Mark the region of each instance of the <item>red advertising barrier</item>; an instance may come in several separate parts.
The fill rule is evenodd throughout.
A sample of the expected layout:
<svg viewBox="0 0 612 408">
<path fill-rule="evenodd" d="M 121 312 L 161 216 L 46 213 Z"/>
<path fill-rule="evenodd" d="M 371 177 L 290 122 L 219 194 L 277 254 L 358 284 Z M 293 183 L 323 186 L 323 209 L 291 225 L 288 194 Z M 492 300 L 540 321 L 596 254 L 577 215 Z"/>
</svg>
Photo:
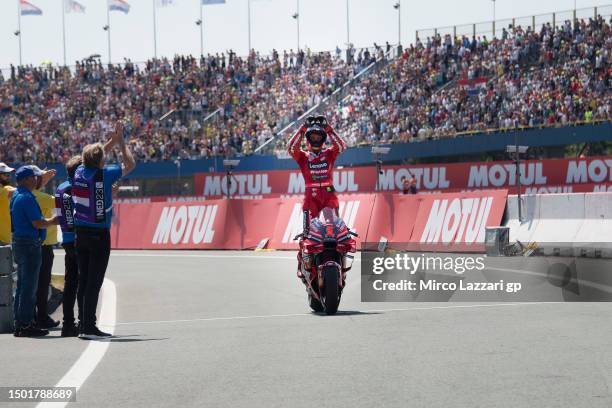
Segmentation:
<svg viewBox="0 0 612 408">
<path fill-rule="evenodd" d="M 414 176 L 419 192 L 457 192 L 468 190 L 508 189 L 511 193 L 515 192 L 517 183 L 515 165 L 509 161 L 495 162 L 459 163 L 424 165 L 383 166 L 383 173 L 380 177 L 380 191 L 401 191 L 403 177 Z M 532 160 L 521 163 L 521 184 L 526 194 L 607 191 L 612 190 L 612 156 L 579 159 L 560 159 Z M 236 173 L 230 191 L 232 196 L 238 198 L 266 198 L 290 195 L 301 195 L 304 191 L 304 181 L 299 171 L 275 170 L 269 171 Z M 334 186 L 339 193 L 371 193 L 375 191 L 377 174 L 374 166 L 336 169 L 334 176 Z M 225 174 L 220 173 L 195 174 L 195 191 L 197 196 L 210 199 L 221 198 L 226 192 Z M 166 201 L 165 197 L 159 199 Z"/>
<path fill-rule="evenodd" d="M 367 235 L 367 242 L 380 242 L 382 239 L 391 242 L 399 242 L 406 243 L 410 241 L 415 223 L 420 203 L 426 196 L 418 195 L 378 194 L 372 211 L 372 221 L 370 224 Z"/>
<path fill-rule="evenodd" d="M 297 243 L 292 239 L 301 232 L 303 227 L 302 199 L 295 198 L 279 200 L 282 204 L 276 218 L 276 222 L 273 235 L 272 234 L 268 247 L 276 249 L 297 249 Z M 339 215 L 345 222 L 350 229 L 358 234 L 357 243 L 366 238 L 369 224 L 370 226 L 372 208 L 374 204 L 375 196 L 371 194 L 361 194 L 357 195 L 339 195 Z M 246 208 L 250 207 L 249 201 L 242 200 Z"/>
<path fill-rule="evenodd" d="M 453 252 L 474 252 L 484 251 L 485 227 L 500 226 L 506 205 L 507 192 L 502 190 L 490 190 L 490 191 L 450 194 L 442 194 L 426 196 L 420 201 L 415 223 L 410 240 L 411 243 L 422 244 L 421 249 L 441 251 L 451 247 Z"/>
<path fill-rule="evenodd" d="M 116 218 L 112 228 L 112 246 L 118 249 L 244 249 L 255 248 L 262 239 L 269 239 L 267 248 L 280 249 L 297 249 L 297 243 L 292 239 L 302 231 L 301 199 L 297 198 L 258 200 L 213 200 L 202 202 L 119 204 L 115 206 Z M 484 247 L 484 227 L 501 225 L 507 193 L 504 189 L 491 191 L 407 196 L 387 194 L 368 194 L 340 195 L 340 215 L 351 229 L 360 235 L 358 242 L 378 242 L 383 238 L 391 242 L 399 242 L 425 244 L 427 250 L 482 251 Z"/>
</svg>

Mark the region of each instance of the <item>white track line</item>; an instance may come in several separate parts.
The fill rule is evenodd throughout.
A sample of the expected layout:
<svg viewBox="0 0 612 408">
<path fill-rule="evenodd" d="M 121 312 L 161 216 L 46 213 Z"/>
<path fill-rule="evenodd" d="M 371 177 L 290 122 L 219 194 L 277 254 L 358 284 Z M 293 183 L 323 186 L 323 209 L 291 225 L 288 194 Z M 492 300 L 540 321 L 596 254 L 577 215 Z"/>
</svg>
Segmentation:
<svg viewBox="0 0 612 408">
<path fill-rule="evenodd" d="M 195 254 L 191 253 L 181 254 L 172 253 L 174 254 L 154 253 L 121 253 L 113 252 L 110 258 L 129 257 L 148 257 L 171 258 L 207 258 L 230 259 L 249 259 L 272 260 L 297 260 L 297 255 L 289 256 L 276 256 L 254 255 L 246 255 L 202 254 Z M 65 256 L 64 252 L 57 251 L 54 256 Z M 360 262 L 361 259 L 356 257 L 353 262 Z"/>
<path fill-rule="evenodd" d="M 65 375 L 56 385 L 56 387 L 75 387 L 78 391 L 95 369 L 104 356 L 110 344 L 110 341 L 90 341 L 88 345 L 79 358 Z M 110 279 L 105 279 L 103 287 L 101 312 L 100 313 L 100 326 L 105 328 L 110 334 L 114 333 L 116 321 L 116 288 L 114 283 Z M 68 404 L 65 402 L 41 402 L 36 408 L 57 407 L 64 407 Z"/>
<path fill-rule="evenodd" d="M 209 322 L 233 320 L 263 319 L 272 318 L 281 318 L 307 316 L 313 316 L 313 313 L 295 313 L 293 314 L 255 315 L 247 316 L 214 317 L 210 318 L 188 319 L 168 320 L 146 321 L 123 322 L 115 324 L 118 325 L 159 324 L 170 323 Z M 372 313 L 402 312 L 436 310 L 453 309 L 485 308 L 490 307 L 525 306 L 530 305 L 557 304 L 564 302 L 525 302 L 523 303 L 499 303 L 487 304 L 465 305 L 440 306 L 407 308 L 395 309 L 384 309 L 366 310 L 358 311 L 365 314 Z M 342 310 L 339 310 L 339 316 L 342 317 Z"/>
<path fill-rule="evenodd" d="M 249 259 L 272 260 L 297 260 L 297 255 L 293 256 L 268 256 L 246 255 L 232 255 L 210 254 L 153 254 L 149 253 L 137 254 L 129 254 L 113 253 L 110 258 L 127 257 L 140 257 L 179 258 L 206 258 L 229 259 Z"/>
</svg>

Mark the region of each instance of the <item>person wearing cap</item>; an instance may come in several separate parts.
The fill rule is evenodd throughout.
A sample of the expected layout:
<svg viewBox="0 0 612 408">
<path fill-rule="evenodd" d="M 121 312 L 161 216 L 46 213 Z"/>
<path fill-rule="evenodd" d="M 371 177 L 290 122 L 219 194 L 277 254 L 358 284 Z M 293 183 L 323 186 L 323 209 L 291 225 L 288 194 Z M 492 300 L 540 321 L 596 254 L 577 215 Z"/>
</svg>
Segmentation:
<svg viewBox="0 0 612 408">
<path fill-rule="evenodd" d="M 39 273 L 42 259 L 41 245 L 46 237 L 46 229 L 58 222 L 57 217 L 45 218 L 32 192 L 37 184 L 37 177 L 41 177 L 44 173 L 34 166 L 22 166 L 15 173 L 18 186 L 11 199 L 10 206 L 12 233 L 12 247 L 14 260 L 17 264 L 17 286 L 14 303 L 15 337 L 30 337 L 43 336 L 48 334 L 47 330 L 39 328 L 34 325 L 34 312 Z"/>
<path fill-rule="evenodd" d="M 104 279 L 111 251 L 110 229 L 112 218 L 112 186 L 122 177 L 130 173 L 135 168 L 135 161 L 125 141 L 123 123 L 117 122 L 111 139 L 104 144 L 98 143 L 85 146 L 82 156 L 83 164 L 76 169 L 72 189 L 72 195 L 74 203 L 74 220 L 76 236 L 76 248 L 79 273 L 78 298 L 82 300 L 82 318 L 79 337 L 85 339 L 105 338 L 111 335 L 100 330 L 96 325 L 96 311 L 99 295 Z M 106 156 L 116 146 L 120 147 L 123 165 L 105 165 Z"/>
<path fill-rule="evenodd" d="M 48 313 L 48 297 L 52 268 L 54 259 L 53 246 L 58 243 L 57 234 L 57 225 L 53 224 L 48 227 L 46 233 L 46 237 L 42 244 L 41 251 L 41 264 L 38 282 L 36 309 L 36 323 L 39 328 L 46 329 L 57 327 L 60 321 L 53 320 Z M 52 218 L 55 212 L 55 200 L 53 196 L 41 191 L 56 174 L 56 170 L 42 170 L 36 166 L 34 166 L 42 175 L 36 177 L 37 181 L 36 189 L 32 191 L 45 218 Z"/>
<path fill-rule="evenodd" d="M 4 163 L 0 162 L 0 246 L 5 245 L 10 245 L 11 241 L 11 225 L 9 203 L 15 188 L 11 184 L 11 175 L 15 169 L 9 166 Z"/>
</svg>

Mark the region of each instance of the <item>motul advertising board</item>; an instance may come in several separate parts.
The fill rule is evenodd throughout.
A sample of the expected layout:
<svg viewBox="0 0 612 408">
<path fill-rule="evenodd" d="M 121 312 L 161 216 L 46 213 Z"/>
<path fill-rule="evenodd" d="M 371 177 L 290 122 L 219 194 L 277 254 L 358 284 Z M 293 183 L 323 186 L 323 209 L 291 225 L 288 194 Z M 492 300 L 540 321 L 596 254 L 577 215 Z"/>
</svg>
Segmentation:
<svg viewBox="0 0 612 408">
<path fill-rule="evenodd" d="M 388 192 L 401 191 L 403 179 L 410 176 L 415 177 L 416 185 L 420 192 L 452 192 L 495 189 L 507 189 L 512 193 L 516 191 L 517 180 L 515 163 L 509 161 L 499 162 L 460 163 L 425 165 L 384 166 L 379 181 L 380 191 Z M 612 190 L 612 157 L 593 157 L 582 159 L 554 159 L 525 161 L 520 164 L 522 191 L 527 194 L 607 191 Z M 234 174 L 229 193 L 236 198 L 262 198 L 291 195 L 302 195 L 305 189 L 304 180 L 299 171 L 276 170 L 257 172 L 242 172 Z M 370 193 L 376 191 L 377 175 L 376 170 L 374 166 L 353 168 L 335 169 L 334 184 L 336 189 L 340 194 L 361 193 Z M 220 198 L 227 193 L 226 175 L 219 173 L 195 174 L 195 195 L 211 199 Z"/>
<path fill-rule="evenodd" d="M 120 249 L 243 249 L 254 248 L 264 239 L 268 240 L 267 248 L 278 249 L 297 249 L 297 243 L 292 239 L 302 231 L 301 197 L 257 200 L 219 200 L 165 203 L 118 204 L 115 211 L 116 217 L 112 231 L 112 247 Z M 350 229 L 359 235 L 358 242 L 378 242 L 383 238 L 388 241 L 423 244 L 423 250 L 483 251 L 485 226 L 500 226 L 506 202 L 507 190 L 491 190 L 487 191 L 423 195 L 375 194 L 339 195 L 339 214 Z"/>
<path fill-rule="evenodd" d="M 426 250 L 444 251 L 449 248 L 451 252 L 475 252 L 484 251 L 485 227 L 500 227 L 506 205 L 507 191 L 501 190 L 475 192 L 454 194 L 444 194 L 425 196 L 420 201 L 410 242 L 421 244 L 421 249 Z"/>
<path fill-rule="evenodd" d="M 226 235 L 232 228 L 236 222 L 233 217 L 228 217 L 228 202 L 223 200 L 204 203 L 199 202 L 176 204 L 157 203 L 143 204 L 119 204 L 116 221 L 113 226 L 116 230 L 113 243 L 113 248 L 128 249 L 154 249 L 223 248 L 226 243 Z"/>
<path fill-rule="evenodd" d="M 367 236 L 367 242 L 372 243 L 383 241 L 389 242 L 392 248 L 428 251 L 471 252 L 479 252 L 484 250 L 485 228 L 489 226 L 500 226 L 506 205 L 507 190 L 489 190 L 487 191 L 420 195 L 377 195 Z"/>
</svg>

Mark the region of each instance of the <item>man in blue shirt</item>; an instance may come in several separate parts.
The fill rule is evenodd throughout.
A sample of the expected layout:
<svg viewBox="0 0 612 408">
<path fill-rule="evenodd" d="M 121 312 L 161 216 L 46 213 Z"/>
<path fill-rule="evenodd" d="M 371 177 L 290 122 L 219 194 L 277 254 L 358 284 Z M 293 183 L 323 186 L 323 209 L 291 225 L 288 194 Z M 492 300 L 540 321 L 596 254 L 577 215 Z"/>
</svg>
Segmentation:
<svg viewBox="0 0 612 408">
<path fill-rule="evenodd" d="M 41 245 L 46 235 L 46 228 L 57 223 L 57 217 L 44 218 L 40 208 L 32 192 L 35 188 L 37 183 L 36 177 L 43 176 L 42 172 L 34 166 L 22 166 L 15 173 L 18 185 L 17 189 L 13 194 L 10 205 L 12 232 L 12 248 L 15 261 L 17 265 L 17 288 L 14 303 L 15 337 L 28 337 L 43 336 L 48 334 L 47 330 L 38 328 L 33 324 L 34 316 L 34 311 L 40 266 L 42 260 Z"/>
<path fill-rule="evenodd" d="M 79 274 L 78 297 L 82 302 L 82 317 L 79 337 L 86 339 L 94 339 L 111 336 L 103 332 L 96 327 L 96 311 L 99 294 L 104 278 L 110 255 L 110 229 L 112 218 L 112 194 L 113 184 L 122 177 L 130 173 L 135 167 L 134 157 L 125 143 L 123 123 L 119 122 L 115 127 L 113 137 L 105 144 L 97 143 L 86 146 L 83 151 L 83 164 L 77 168 L 72 188 L 72 195 L 74 203 L 74 219 L 76 235 L 76 246 Z M 119 146 L 123 160 L 123 166 L 113 165 L 105 165 L 105 157 L 115 146 Z"/>
<path fill-rule="evenodd" d="M 68 179 L 58 186 L 55 195 L 55 211 L 59 218 L 59 223 L 62 233 L 62 246 L 65 251 L 64 264 L 65 262 L 65 281 L 62 305 L 63 307 L 63 321 L 61 335 L 63 337 L 75 337 L 79 334 L 77 326 L 75 323 L 74 308 L 77 296 L 78 281 L 79 277 L 78 266 L 75 244 L 74 219 L 74 208 L 72 194 L 72 186 L 76 170 L 82 163 L 82 156 L 74 156 L 67 162 L 66 167 Z M 82 299 L 78 299 L 78 316 L 80 322 L 82 318 Z"/>
</svg>

